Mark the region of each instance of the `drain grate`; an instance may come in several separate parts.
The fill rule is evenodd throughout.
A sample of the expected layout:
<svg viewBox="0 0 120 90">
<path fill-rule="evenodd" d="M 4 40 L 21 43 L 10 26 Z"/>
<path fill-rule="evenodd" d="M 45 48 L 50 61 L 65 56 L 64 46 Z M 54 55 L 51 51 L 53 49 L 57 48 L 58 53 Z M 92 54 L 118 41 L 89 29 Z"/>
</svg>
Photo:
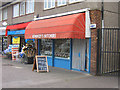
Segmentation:
<svg viewBox="0 0 120 90">
<path fill-rule="evenodd" d="M 9 64 L 2 64 L 2 66 L 13 66 L 15 65 Z"/>
</svg>

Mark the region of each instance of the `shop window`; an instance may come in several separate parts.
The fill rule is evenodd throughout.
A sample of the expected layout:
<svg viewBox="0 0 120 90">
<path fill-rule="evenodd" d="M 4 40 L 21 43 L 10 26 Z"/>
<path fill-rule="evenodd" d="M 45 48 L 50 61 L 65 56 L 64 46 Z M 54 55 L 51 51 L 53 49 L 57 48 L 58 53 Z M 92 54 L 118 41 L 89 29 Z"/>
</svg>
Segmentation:
<svg viewBox="0 0 120 90">
<path fill-rule="evenodd" d="M 18 17 L 19 15 L 19 4 L 17 4 L 13 6 L 13 17 Z"/>
<path fill-rule="evenodd" d="M 55 0 L 44 0 L 44 9 L 54 8 L 55 6 Z"/>
<path fill-rule="evenodd" d="M 7 8 L 3 9 L 3 20 L 6 20 L 7 18 Z"/>
<path fill-rule="evenodd" d="M 25 2 L 21 2 L 20 5 L 20 15 L 25 15 Z"/>
<path fill-rule="evenodd" d="M 69 3 L 72 3 L 84 1 L 85 0 L 69 0 Z"/>
<path fill-rule="evenodd" d="M 70 58 L 70 39 L 57 39 L 59 40 L 55 40 L 55 57 L 69 58 Z"/>
<path fill-rule="evenodd" d="M 27 0 L 26 5 L 26 14 L 33 13 L 34 11 L 34 0 Z"/>
<path fill-rule="evenodd" d="M 33 47 L 35 47 L 35 39 L 26 39 L 25 42 Z M 24 40 L 24 37 L 23 38 Z M 24 46 L 24 43 L 23 44 Z"/>
<path fill-rule="evenodd" d="M 4 36 L 3 39 L 3 43 L 2 41 L 3 46 L 3 48 L 2 46 L 3 51 L 7 49 L 7 37 Z"/>
<path fill-rule="evenodd" d="M 57 6 L 67 5 L 66 4 L 66 0 L 57 0 Z"/>
<path fill-rule="evenodd" d="M 41 55 L 50 56 L 52 56 L 52 40 L 50 39 L 41 39 Z"/>
</svg>

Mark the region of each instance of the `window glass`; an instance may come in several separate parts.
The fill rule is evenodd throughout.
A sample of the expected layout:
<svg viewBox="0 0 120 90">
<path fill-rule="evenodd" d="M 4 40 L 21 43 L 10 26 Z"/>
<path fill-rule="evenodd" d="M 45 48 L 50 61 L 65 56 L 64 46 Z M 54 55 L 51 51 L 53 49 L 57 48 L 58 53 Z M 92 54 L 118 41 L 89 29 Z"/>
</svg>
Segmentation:
<svg viewBox="0 0 120 90">
<path fill-rule="evenodd" d="M 7 18 L 7 8 L 3 9 L 3 20 L 6 20 Z"/>
<path fill-rule="evenodd" d="M 66 5 L 66 0 L 58 0 L 57 3 L 58 6 L 65 5 Z"/>
<path fill-rule="evenodd" d="M 55 7 L 55 0 L 44 0 L 44 9 L 47 9 Z"/>
<path fill-rule="evenodd" d="M 55 0 L 52 0 L 52 7 L 55 7 Z"/>
<path fill-rule="evenodd" d="M 58 6 L 61 5 L 61 0 L 58 0 L 57 3 Z"/>
<path fill-rule="evenodd" d="M 83 1 L 85 0 L 69 0 L 70 3 L 78 2 Z"/>
<path fill-rule="evenodd" d="M 25 15 L 25 2 L 21 2 L 20 5 L 20 15 Z"/>
<path fill-rule="evenodd" d="M 56 40 L 55 41 L 55 57 L 61 57 L 66 58 L 70 58 L 70 39 L 58 39 Z"/>
<path fill-rule="evenodd" d="M 47 0 L 44 0 L 44 8 L 47 8 Z"/>
<path fill-rule="evenodd" d="M 51 8 L 51 4 L 50 0 L 49 0 L 48 4 L 48 8 Z"/>
<path fill-rule="evenodd" d="M 27 0 L 26 5 L 26 14 L 33 13 L 34 11 L 34 0 Z"/>
<path fill-rule="evenodd" d="M 52 56 L 52 40 L 50 39 L 41 39 L 41 48 L 40 46 L 41 50 L 41 55 Z"/>
<path fill-rule="evenodd" d="M 66 0 L 62 0 L 62 4 L 65 5 L 66 4 Z"/>
<path fill-rule="evenodd" d="M 19 16 L 19 4 L 15 4 L 17 5 L 13 5 L 13 17 L 15 17 Z"/>
</svg>

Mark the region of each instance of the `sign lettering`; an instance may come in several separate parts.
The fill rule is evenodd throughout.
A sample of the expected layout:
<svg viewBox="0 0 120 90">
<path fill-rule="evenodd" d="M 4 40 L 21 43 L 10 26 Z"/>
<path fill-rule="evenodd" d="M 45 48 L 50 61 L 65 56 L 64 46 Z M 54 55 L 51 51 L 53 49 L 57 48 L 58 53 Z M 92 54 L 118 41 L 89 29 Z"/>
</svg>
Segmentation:
<svg viewBox="0 0 120 90">
<path fill-rule="evenodd" d="M 56 34 L 39 34 L 37 35 L 32 35 L 32 38 L 56 38 Z"/>
</svg>

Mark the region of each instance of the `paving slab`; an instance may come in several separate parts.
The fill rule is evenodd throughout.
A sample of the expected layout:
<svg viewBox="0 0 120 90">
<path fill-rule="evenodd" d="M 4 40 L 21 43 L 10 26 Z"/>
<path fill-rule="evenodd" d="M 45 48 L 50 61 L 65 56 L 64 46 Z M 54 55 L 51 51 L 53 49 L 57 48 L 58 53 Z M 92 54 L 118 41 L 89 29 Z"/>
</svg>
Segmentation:
<svg viewBox="0 0 120 90">
<path fill-rule="evenodd" d="M 53 67 L 49 67 L 50 71 L 51 72 L 41 73 L 37 73 L 36 71 L 32 71 L 33 64 L 23 64 L 19 62 L 14 62 L 8 59 L 5 59 L 1 58 L 2 62 L 2 88 L 118 88 L 118 77 L 110 76 L 93 76 L 89 74 L 76 71 L 73 71 L 59 68 Z"/>
</svg>

